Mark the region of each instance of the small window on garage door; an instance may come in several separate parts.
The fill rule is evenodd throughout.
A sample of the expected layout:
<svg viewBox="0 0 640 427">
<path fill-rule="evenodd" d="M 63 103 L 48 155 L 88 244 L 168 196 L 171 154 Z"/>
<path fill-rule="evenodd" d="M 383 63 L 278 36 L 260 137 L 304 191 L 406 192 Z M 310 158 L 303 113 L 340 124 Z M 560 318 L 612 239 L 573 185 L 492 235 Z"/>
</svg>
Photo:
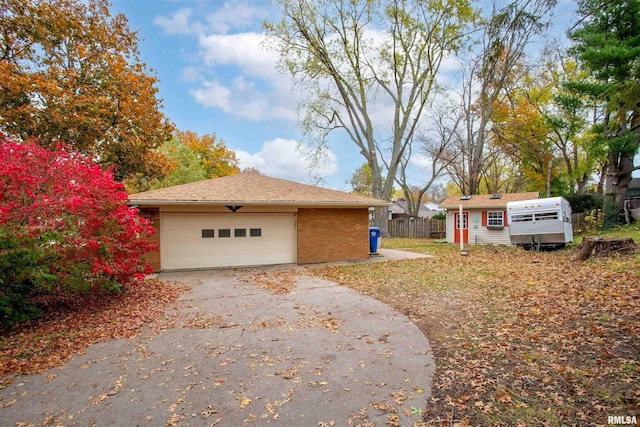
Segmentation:
<svg viewBox="0 0 640 427">
<path fill-rule="evenodd" d="M 231 237 L 231 230 L 229 229 L 220 229 L 219 228 L 218 233 L 219 238 L 227 238 Z"/>
<path fill-rule="evenodd" d="M 250 237 L 261 237 L 262 233 L 262 229 L 260 228 L 251 228 L 250 231 Z"/>
<path fill-rule="evenodd" d="M 202 238 L 214 238 L 215 234 L 215 233 L 214 229 L 202 229 Z"/>
<path fill-rule="evenodd" d="M 246 229 L 236 229 L 238 228 L 234 229 L 234 237 L 246 237 Z"/>
</svg>

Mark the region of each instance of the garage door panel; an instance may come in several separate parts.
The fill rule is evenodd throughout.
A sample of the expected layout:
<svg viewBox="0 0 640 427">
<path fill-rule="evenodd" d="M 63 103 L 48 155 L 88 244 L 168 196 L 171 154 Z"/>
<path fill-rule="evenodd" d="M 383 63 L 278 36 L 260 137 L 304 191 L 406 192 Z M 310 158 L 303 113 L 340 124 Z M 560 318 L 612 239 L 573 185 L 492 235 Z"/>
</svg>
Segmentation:
<svg viewBox="0 0 640 427">
<path fill-rule="evenodd" d="M 163 213 L 161 219 L 161 239 L 162 269 L 179 269 L 295 263 L 296 259 L 296 214 L 191 214 Z M 213 230 L 214 237 L 202 237 L 202 230 Z M 236 237 L 236 229 L 245 230 L 245 237 Z M 229 230 L 230 237 L 220 237 L 220 230 Z M 260 230 L 260 236 L 251 236 L 251 228 Z"/>
</svg>

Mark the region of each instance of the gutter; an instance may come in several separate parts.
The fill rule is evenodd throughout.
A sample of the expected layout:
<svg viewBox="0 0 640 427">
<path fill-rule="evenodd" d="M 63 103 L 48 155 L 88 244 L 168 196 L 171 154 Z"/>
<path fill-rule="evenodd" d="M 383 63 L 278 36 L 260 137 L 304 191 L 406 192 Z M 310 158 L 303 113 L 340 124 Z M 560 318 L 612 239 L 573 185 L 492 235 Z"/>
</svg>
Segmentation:
<svg viewBox="0 0 640 427">
<path fill-rule="evenodd" d="M 127 205 L 144 206 L 164 206 L 179 205 L 212 206 L 240 205 L 247 206 L 285 206 L 308 207 L 320 206 L 323 207 L 381 207 L 390 206 L 391 202 L 366 203 L 334 202 L 297 201 L 264 201 L 260 202 L 256 201 L 229 200 L 223 201 L 184 200 L 176 200 L 170 201 L 166 200 L 136 199 L 129 199 Z"/>
</svg>

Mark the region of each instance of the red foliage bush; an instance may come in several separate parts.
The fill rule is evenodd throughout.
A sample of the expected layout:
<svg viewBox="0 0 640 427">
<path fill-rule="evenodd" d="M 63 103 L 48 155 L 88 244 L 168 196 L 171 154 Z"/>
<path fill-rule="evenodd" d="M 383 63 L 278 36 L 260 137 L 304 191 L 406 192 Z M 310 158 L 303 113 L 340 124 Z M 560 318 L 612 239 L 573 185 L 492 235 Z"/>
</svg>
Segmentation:
<svg viewBox="0 0 640 427">
<path fill-rule="evenodd" d="M 43 289 L 49 291 L 96 291 L 119 288 L 134 283 L 152 271 L 144 259 L 144 254 L 156 248 L 147 238 L 154 231 L 148 221 L 138 216 L 138 211 L 126 205 L 127 195 L 122 184 L 115 182 L 111 170 L 103 170 L 93 159 L 64 147 L 49 151 L 31 142 L 17 143 L 5 138 L 0 138 L 0 268 L 0 297 L 21 288 L 20 294 L 31 294 Z"/>
</svg>

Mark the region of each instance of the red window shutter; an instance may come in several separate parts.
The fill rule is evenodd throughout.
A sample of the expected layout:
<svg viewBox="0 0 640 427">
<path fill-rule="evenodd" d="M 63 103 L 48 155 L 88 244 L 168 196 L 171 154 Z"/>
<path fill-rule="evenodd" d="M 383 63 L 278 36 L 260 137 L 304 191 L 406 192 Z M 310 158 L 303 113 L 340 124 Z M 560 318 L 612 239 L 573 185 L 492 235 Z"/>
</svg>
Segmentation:
<svg viewBox="0 0 640 427">
<path fill-rule="evenodd" d="M 503 225 L 505 226 L 509 225 L 507 223 L 507 213 L 505 210 L 503 213 Z"/>
<path fill-rule="evenodd" d="M 488 222 L 488 212 L 486 211 L 482 211 L 482 226 L 485 227 L 487 226 Z"/>
</svg>

